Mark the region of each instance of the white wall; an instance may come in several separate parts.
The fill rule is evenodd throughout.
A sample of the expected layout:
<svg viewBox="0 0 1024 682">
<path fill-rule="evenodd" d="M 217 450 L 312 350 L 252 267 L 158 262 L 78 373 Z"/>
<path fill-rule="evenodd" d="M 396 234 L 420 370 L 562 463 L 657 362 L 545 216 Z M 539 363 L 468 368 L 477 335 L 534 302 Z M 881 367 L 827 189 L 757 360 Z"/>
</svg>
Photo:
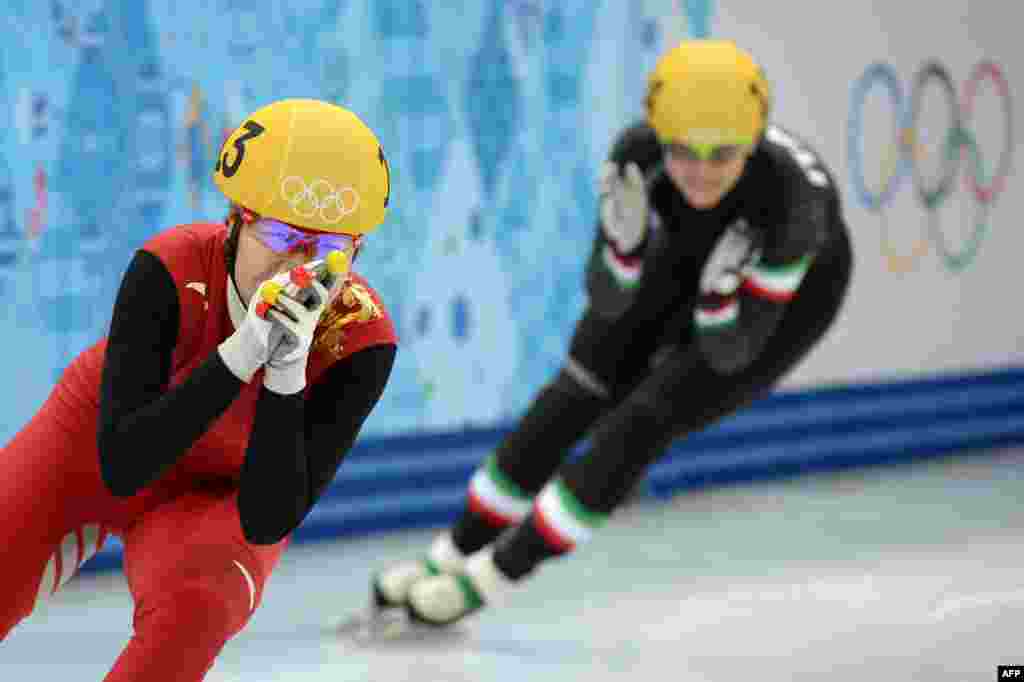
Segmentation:
<svg viewBox="0 0 1024 682">
<path fill-rule="evenodd" d="M 864 380 L 1020 363 L 1024 358 L 1024 315 L 1020 311 L 1017 280 L 1024 244 L 1019 217 L 1024 209 L 1020 178 L 1012 172 L 996 202 L 986 207 L 975 201 L 961 174 L 949 199 L 929 217 L 916 198 L 909 175 L 882 214 L 864 209 L 853 191 L 848 133 L 852 86 L 872 61 L 887 61 L 899 75 L 908 102 L 915 72 L 927 59 L 938 59 L 949 70 L 962 99 L 964 82 L 980 59 L 996 62 L 1008 82 L 1011 97 L 1019 97 L 1024 81 L 1024 57 L 1019 22 L 1010 19 L 1012 3 L 943 3 L 862 1 L 855 3 L 767 3 L 748 0 L 723 0 L 717 7 L 713 34 L 734 39 L 760 58 L 774 84 L 776 121 L 806 137 L 834 168 L 842 184 L 847 219 L 853 232 L 857 263 L 851 296 L 828 342 L 819 347 L 789 381 L 792 386 L 824 381 Z M 863 109 L 863 156 L 866 175 L 877 183 L 895 132 L 887 91 L 877 83 L 868 93 Z M 1002 101 L 990 80 L 978 89 L 968 130 L 976 139 L 988 174 L 993 172 L 1006 141 Z M 936 178 L 941 142 L 949 126 L 948 104 L 933 80 L 923 92 L 917 151 L 924 178 Z M 955 272 L 946 267 L 933 242 L 917 260 L 897 257 L 894 269 L 883 255 L 883 236 L 888 233 L 891 251 L 905 257 L 923 249 L 922 239 L 938 224 L 954 247 L 967 242 L 975 224 L 974 214 L 987 213 L 988 231 L 972 264 Z M 1021 136 L 1017 135 L 1013 156 L 1020 156 Z"/>
</svg>

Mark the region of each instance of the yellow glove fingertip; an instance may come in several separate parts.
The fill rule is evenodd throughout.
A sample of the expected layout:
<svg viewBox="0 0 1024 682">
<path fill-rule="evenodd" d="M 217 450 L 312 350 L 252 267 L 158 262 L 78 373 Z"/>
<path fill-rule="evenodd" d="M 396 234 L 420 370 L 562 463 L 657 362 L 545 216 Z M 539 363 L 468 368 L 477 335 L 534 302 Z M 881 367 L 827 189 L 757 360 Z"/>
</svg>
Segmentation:
<svg viewBox="0 0 1024 682">
<path fill-rule="evenodd" d="M 327 254 L 325 261 L 329 272 L 335 276 L 339 276 L 347 274 L 350 268 L 350 260 L 348 255 L 344 251 L 336 250 Z"/>
<path fill-rule="evenodd" d="M 267 281 L 262 284 L 259 291 L 260 298 L 265 302 L 271 305 L 275 304 L 283 289 L 283 285 L 274 281 Z"/>
</svg>

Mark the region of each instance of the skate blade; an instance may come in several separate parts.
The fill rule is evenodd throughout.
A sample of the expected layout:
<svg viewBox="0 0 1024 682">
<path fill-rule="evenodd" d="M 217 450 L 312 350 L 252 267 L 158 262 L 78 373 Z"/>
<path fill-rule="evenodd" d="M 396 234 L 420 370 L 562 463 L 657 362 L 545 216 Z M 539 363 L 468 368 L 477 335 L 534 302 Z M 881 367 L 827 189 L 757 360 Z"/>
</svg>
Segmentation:
<svg viewBox="0 0 1024 682">
<path fill-rule="evenodd" d="M 396 608 L 394 609 L 370 609 L 356 614 L 336 626 L 335 631 L 338 635 L 358 642 L 385 640 L 398 636 L 410 624 L 404 610 Z"/>
<path fill-rule="evenodd" d="M 467 634 L 459 626 L 436 627 L 414 622 L 409 619 L 404 609 L 395 608 L 382 610 L 372 609 L 357 614 L 337 625 L 334 631 L 339 638 L 359 646 L 368 647 L 393 646 L 403 647 L 414 646 L 431 647 L 446 643 L 454 643 L 462 641 Z"/>
</svg>

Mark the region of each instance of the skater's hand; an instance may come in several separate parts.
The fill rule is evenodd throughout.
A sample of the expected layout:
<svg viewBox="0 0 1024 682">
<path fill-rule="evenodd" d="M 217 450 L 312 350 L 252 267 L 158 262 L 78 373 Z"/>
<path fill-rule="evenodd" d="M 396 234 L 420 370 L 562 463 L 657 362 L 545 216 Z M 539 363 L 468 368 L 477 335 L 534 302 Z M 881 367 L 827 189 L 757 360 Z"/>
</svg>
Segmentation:
<svg viewBox="0 0 1024 682">
<path fill-rule="evenodd" d="M 274 323 L 265 317 L 265 302 L 261 294 L 271 291 L 282 291 L 291 284 L 289 273 L 282 273 L 262 283 L 249 302 L 246 315 L 242 323 L 231 336 L 219 345 L 218 351 L 225 364 L 243 382 L 249 383 L 256 371 L 266 363 L 270 356 L 270 336 Z"/>
<path fill-rule="evenodd" d="M 700 288 L 702 294 L 732 295 L 738 289 L 752 264 L 756 263 L 760 256 L 757 237 L 747 228 L 742 225 L 732 225 L 722 236 L 714 248 L 702 272 Z"/>
<path fill-rule="evenodd" d="M 630 253 L 642 242 L 646 232 L 648 203 L 645 180 L 639 166 L 634 162 L 626 163 L 624 169 L 614 162 L 608 161 L 602 167 L 599 180 L 600 194 L 600 215 L 607 238 L 613 242 L 619 253 Z"/>
<path fill-rule="evenodd" d="M 305 385 L 305 362 L 317 323 L 326 306 L 339 292 L 347 276 L 348 261 L 343 262 L 344 272 L 335 272 L 329 279 L 330 291 L 313 274 L 316 269 L 323 270 L 321 261 L 314 262 L 277 275 L 261 284 L 250 301 L 244 321 L 230 337 L 219 345 L 218 351 L 228 368 L 241 380 L 248 383 L 259 368 L 267 365 L 267 376 L 264 383 L 272 390 L 282 393 L 298 393 Z"/>
<path fill-rule="evenodd" d="M 292 283 L 276 299 L 266 311 L 266 316 L 272 323 L 269 335 L 270 354 L 266 366 L 264 384 L 269 390 L 282 394 L 292 394 L 301 391 L 306 386 L 306 364 L 316 328 L 321 316 L 340 286 L 341 277 L 336 279 L 330 291 L 316 276 L 316 271 L 321 265 L 321 261 L 315 261 L 295 269 L 291 274 Z"/>
</svg>

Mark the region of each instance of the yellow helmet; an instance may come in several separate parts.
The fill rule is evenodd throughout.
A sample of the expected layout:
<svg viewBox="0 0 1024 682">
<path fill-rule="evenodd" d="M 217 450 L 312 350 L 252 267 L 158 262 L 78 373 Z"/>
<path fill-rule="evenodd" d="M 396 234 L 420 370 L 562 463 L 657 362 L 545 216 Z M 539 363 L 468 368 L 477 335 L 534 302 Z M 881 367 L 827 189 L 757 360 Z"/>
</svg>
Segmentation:
<svg viewBox="0 0 1024 682">
<path fill-rule="evenodd" d="M 770 87 L 761 68 L 748 53 L 731 41 L 702 39 L 683 41 L 659 59 L 649 78 L 646 102 L 647 119 L 662 144 L 678 143 L 705 149 L 724 144 L 754 144 L 764 131 L 770 107 Z"/>
<path fill-rule="evenodd" d="M 258 214 L 311 230 L 359 235 L 371 232 L 383 222 L 390 196 L 390 170 L 377 136 L 354 113 L 337 105 L 310 99 L 284 99 L 255 111 L 224 141 L 214 169 L 214 181 L 223 194 L 234 203 Z"/>
</svg>

